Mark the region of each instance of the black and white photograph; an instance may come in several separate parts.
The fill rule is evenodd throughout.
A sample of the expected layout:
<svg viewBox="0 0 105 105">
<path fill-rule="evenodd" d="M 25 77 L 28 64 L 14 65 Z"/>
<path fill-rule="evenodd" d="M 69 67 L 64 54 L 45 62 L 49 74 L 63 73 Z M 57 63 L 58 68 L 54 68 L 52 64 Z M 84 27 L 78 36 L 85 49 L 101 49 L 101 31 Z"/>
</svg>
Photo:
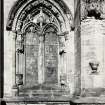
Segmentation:
<svg viewBox="0 0 105 105">
<path fill-rule="evenodd" d="M 1 0 L 0 3 L 0 101 L 1 105 L 105 105 L 105 0 Z"/>
</svg>

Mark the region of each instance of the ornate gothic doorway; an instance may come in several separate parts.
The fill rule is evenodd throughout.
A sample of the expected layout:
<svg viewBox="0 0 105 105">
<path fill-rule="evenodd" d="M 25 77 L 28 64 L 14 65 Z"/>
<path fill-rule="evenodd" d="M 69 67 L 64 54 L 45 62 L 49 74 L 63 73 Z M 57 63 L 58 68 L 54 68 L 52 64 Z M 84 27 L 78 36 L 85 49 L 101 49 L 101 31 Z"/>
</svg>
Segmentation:
<svg viewBox="0 0 105 105">
<path fill-rule="evenodd" d="M 57 84 L 58 82 L 58 59 L 59 53 L 58 55 L 59 48 L 59 44 L 57 32 L 58 32 L 58 28 L 55 24 L 50 22 L 50 20 L 48 23 L 45 21 L 49 21 L 47 19 L 49 19 L 48 16 L 43 13 L 42 7 L 41 6 L 39 14 L 33 19 L 33 22 L 29 22 L 23 27 L 24 33 L 21 37 L 20 43 L 18 40 L 20 38 L 17 38 L 17 50 L 18 50 L 17 54 L 17 58 L 21 58 L 19 56 L 19 52 L 20 54 L 21 50 L 25 50 L 23 52 L 24 59 L 22 62 L 24 62 L 24 75 L 23 74 L 24 80 L 24 84 L 27 86 L 34 86 L 40 84 Z M 18 47 L 19 47 L 19 42 L 23 49 L 19 49 Z M 19 67 L 16 67 L 19 69 L 20 64 L 15 65 Z M 20 61 L 17 60 L 17 62 L 21 62 Z M 16 70 L 19 71 L 21 70 Z"/>
<path fill-rule="evenodd" d="M 13 37 L 13 66 L 12 71 L 13 69 L 13 88 L 17 86 L 19 87 L 20 94 L 22 91 L 26 94 L 28 90 L 36 91 L 37 90 L 41 89 L 60 90 L 61 86 L 62 83 L 67 87 L 67 71 L 65 67 L 66 66 L 65 57 L 66 54 L 65 49 L 65 44 L 67 35 L 69 35 L 71 26 L 72 17 L 71 13 L 69 9 L 63 1 L 59 2 L 55 0 L 31 0 L 27 2 L 23 0 L 17 2 L 10 12 L 9 19 L 7 25 L 7 30 L 12 31 Z M 62 80 L 63 82 L 61 83 Z"/>
</svg>

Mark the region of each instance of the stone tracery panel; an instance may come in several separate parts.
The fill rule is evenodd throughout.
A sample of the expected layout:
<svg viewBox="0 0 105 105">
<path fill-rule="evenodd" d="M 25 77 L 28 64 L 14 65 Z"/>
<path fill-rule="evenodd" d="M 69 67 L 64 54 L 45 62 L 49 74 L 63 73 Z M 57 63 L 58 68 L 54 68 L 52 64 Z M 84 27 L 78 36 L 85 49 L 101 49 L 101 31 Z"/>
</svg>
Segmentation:
<svg viewBox="0 0 105 105">
<path fill-rule="evenodd" d="M 14 5 L 10 12 L 8 19 L 7 28 L 7 30 L 11 30 L 13 27 L 12 26 L 14 23 L 13 23 L 16 15 L 17 20 L 20 18 L 22 20 L 24 20 L 25 16 L 26 18 L 28 14 L 31 13 L 32 10 L 38 8 L 36 7 L 44 6 L 45 7 L 46 6 L 48 10 L 49 10 L 56 14 L 56 12 L 59 12 L 57 14 L 60 13 L 60 15 L 65 16 L 63 15 L 69 13 L 71 16 L 71 11 L 69 9 L 63 1 L 63 0 L 59 2 L 55 0 L 54 1 L 46 0 L 45 0 L 42 2 L 38 0 L 32 0 L 28 2 L 23 0 L 19 1 L 21 0 L 18 0 Z M 17 17 L 16 14 L 17 16 L 17 10 L 19 10 L 18 13 L 19 13 Z M 16 23 L 17 24 L 19 22 L 16 22 Z M 23 14 L 23 15 L 20 14 L 24 13 Z M 61 12 L 62 10 L 62 14 Z M 23 8 L 20 8 L 21 7 Z"/>
<path fill-rule="evenodd" d="M 54 31 L 52 27 L 50 27 L 49 30 L 50 31 L 45 34 L 45 82 L 48 83 L 52 84 L 53 83 L 58 83 L 58 37 L 56 33 L 54 32 L 52 31 Z"/>
<path fill-rule="evenodd" d="M 25 57 L 26 61 L 26 85 L 31 86 L 32 85 L 36 85 L 34 84 L 38 83 L 38 50 L 39 46 L 38 48 L 39 44 L 38 37 L 36 33 L 31 32 L 27 32 L 26 35 L 25 47 L 26 59 Z M 32 28 L 31 26 L 30 28 Z"/>
</svg>

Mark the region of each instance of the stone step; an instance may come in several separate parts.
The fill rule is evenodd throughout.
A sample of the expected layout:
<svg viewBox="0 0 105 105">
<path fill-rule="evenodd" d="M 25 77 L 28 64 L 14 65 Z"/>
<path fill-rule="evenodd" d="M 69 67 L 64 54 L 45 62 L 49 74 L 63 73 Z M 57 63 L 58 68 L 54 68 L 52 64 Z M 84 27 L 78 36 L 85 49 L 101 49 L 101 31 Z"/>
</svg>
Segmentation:
<svg viewBox="0 0 105 105">
<path fill-rule="evenodd" d="M 28 94 L 30 93 L 35 94 L 55 94 L 53 95 L 60 94 L 58 95 L 63 94 L 69 94 L 71 92 L 69 91 L 49 91 L 45 90 L 47 91 L 43 90 L 45 91 L 41 90 L 35 91 L 37 90 L 33 91 L 29 91 L 25 92 L 27 91 L 23 92 L 19 92 L 21 93 Z"/>
<path fill-rule="evenodd" d="M 105 89 L 100 88 L 96 88 L 94 89 L 89 89 L 85 90 L 84 94 L 86 95 L 84 96 L 91 97 L 98 97 L 102 95 L 103 96 L 105 96 Z"/>
<path fill-rule="evenodd" d="M 32 91 L 28 90 L 30 91 L 26 90 L 28 91 L 23 92 L 25 91 L 21 92 L 19 92 L 19 95 L 22 96 L 32 96 L 30 95 L 35 96 L 45 96 L 50 97 L 53 96 L 51 97 L 56 96 L 69 96 L 70 95 L 70 91 L 64 90 L 66 91 L 56 90 L 30 90 Z"/>
</svg>

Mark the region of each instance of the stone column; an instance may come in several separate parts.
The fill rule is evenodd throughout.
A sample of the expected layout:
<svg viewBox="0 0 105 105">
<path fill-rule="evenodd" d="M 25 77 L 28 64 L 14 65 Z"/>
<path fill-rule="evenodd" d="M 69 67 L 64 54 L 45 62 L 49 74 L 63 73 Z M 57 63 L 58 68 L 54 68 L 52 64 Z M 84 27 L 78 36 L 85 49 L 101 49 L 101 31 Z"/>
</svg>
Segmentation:
<svg viewBox="0 0 105 105">
<path fill-rule="evenodd" d="M 66 63 L 66 50 L 65 46 L 66 48 L 65 43 L 67 36 L 68 32 L 65 32 L 63 33 L 58 34 L 60 38 L 60 43 L 59 47 L 61 47 L 59 49 L 60 61 L 59 60 L 60 64 L 59 62 L 60 66 L 60 75 L 58 76 L 62 77 L 60 79 L 60 83 L 62 81 L 66 81 L 64 82 L 67 83 L 67 74 Z M 63 79 L 64 80 L 62 80 L 62 79 Z M 65 79 L 66 79 L 66 80 L 65 80 Z"/>
<path fill-rule="evenodd" d="M 12 32 L 12 82 L 13 86 L 12 89 L 12 94 L 13 96 L 17 96 L 18 94 L 18 86 L 16 84 L 16 50 L 15 52 L 16 48 L 16 42 L 15 44 L 16 40 L 16 32 Z"/>
<path fill-rule="evenodd" d="M 3 1 L 4 0 L 0 0 L 0 13 L 1 17 L 0 15 L 0 25 L 1 23 L 0 28 L 0 98 L 3 98 L 4 94 L 4 68 L 3 70 L 4 66 L 4 56 L 2 55 L 6 55 L 2 52 L 5 52 L 2 50 L 4 50 L 3 46 L 4 47 L 3 45 L 4 41 L 4 32 L 3 28 L 4 26 L 3 15 L 1 15 L 3 12 L 3 6 L 4 8 Z M 0 100 L 1 104 L 2 104 L 2 103 Z"/>
<path fill-rule="evenodd" d="M 41 36 L 40 34 L 39 39 L 39 46 L 38 59 L 38 83 L 41 84 L 44 82 L 44 36 Z"/>
<path fill-rule="evenodd" d="M 65 52 L 66 54 L 65 49 L 65 39 L 63 35 L 61 38 L 62 43 L 61 41 L 62 45 L 60 49 L 60 53 L 62 53 L 60 56 L 62 64 L 61 63 L 62 67 L 62 73 L 65 74 L 66 74 L 66 70 L 65 67 L 66 69 L 65 62 Z"/>
</svg>

